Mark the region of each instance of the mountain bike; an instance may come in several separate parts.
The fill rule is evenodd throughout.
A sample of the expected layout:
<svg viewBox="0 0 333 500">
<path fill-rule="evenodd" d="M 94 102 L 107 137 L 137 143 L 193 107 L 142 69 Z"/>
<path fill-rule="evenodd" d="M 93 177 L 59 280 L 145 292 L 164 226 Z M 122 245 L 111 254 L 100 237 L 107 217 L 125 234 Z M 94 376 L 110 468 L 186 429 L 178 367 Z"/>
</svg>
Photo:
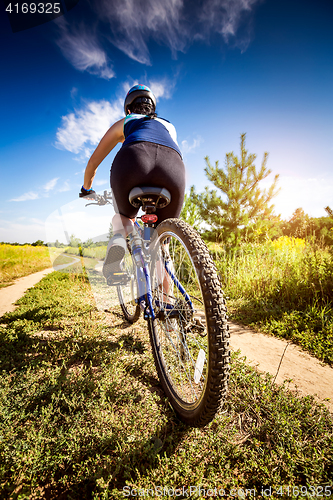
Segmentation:
<svg viewBox="0 0 333 500">
<path fill-rule="evenodd" d="M 144 214 L 135 220 L 133 232 L 127 238 L 127 251 L 123 260 L 122 267 L 124 278 L 116 285 L 119 300 L 125 319 L 131 323 L 136 322 L 142 313 L 147 322 L 155 364 L 161 385 L 177 415 L 186 424 L 196 427 L 202 427 L 210 422 L 222 406 L 226 396 L 229 376 L 229 334 L 226 307 L 219 278 L 213 261 L 205 244 L 198 233 L 187 223 L 179 219 L 168 219 L 159 224 L 155 213 L 156 209 L 165 207 L 171 200 L 170 194 L 165 188 L 149 187 L 135 187 L 129 194 L 129 201 L 135 208 L 141 208 Z M 97 195 L 95 204 L 104 205 L 111 202 L 111 194 L 105 191 L 103 195 Z"/>
</svg>

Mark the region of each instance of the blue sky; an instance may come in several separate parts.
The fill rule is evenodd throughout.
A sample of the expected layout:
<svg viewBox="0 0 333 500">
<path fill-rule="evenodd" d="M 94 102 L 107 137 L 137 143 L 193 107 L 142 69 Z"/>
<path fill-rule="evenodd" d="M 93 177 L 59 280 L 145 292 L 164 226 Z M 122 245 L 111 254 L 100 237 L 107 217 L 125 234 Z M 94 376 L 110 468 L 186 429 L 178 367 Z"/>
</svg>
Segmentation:
<svg viewBox="0 0 333 500">
<path fill-rule="evenodd" d="M 325 216 L 324 206 L 333 204 L 333 3 L 329 0 L 195 0 L 95 0 L 81 0 L 74 8 L 59 19 L 13 34 L 4 10 L 0 15 L 2 77 L 0 82 L 2 99 L 0 129 L 1 151 L 0 160 L 3 191 L 0 209 L 0 241 L 32 242 L 38 239 L 49 241 L 54 238 L 50 228 L 56 219 L 61 229 L 53 234 L 60 239 L 64 222 L 59 222 L 62 213 L 67 233 L 74 232 L 83 239 L 107 232 L 112 213 L 107 208 L 87 207 L 77 197 L 83 181 L 83 172 L 88 158 L 110 125 L 123 116 L 123 100 L 127 89 L 137 81 L 150 85 L 158 97 L 157 113 L 175 124 L 186 164 L 188 189 L 193 183 L 200 192 L 206 184 L 204 156 L 223 164 L 227 151 L 239 152 L 240 133 L 247 133 L 247 150 L 258 155 L 256 163 L 259 167 L 265 150 L 269 152 L 268 166 L 272 171 L 266 186 L 272 182 L 274 174 L 280 174 L 280 192 L 274 201 L 276 213 L 288 220 L 296 208 L 301 207 L 311 216 Z M 99 167 L 93 188 L 100 191 L 108 188 L 110 167 L 118 146 Z"/>
</svg>

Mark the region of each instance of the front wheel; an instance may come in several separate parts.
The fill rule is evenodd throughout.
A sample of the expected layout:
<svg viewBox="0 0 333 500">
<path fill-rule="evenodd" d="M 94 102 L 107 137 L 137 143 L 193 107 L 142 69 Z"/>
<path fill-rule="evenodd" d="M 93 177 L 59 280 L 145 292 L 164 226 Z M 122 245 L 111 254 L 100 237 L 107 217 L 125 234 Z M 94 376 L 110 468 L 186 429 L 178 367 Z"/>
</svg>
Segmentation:
<svg viewBox="0 0 333 500">
<path fill-rule="evenodd" d="M 229 335 L 225 303 L 216 269 L 206 246 L 196 231 L 186 223 L 178 219 L 167 219 L 158 226 L 153 244 L 151 270 L 151 277 L 155 320 L 149 319 L 149 328 L 154 358 L 158 374 L 163 388 L 180 419 L 189 425 L 201 427 L 210 422 L 221 407 L 226 396 L 229 373 Z"/>
</svg>

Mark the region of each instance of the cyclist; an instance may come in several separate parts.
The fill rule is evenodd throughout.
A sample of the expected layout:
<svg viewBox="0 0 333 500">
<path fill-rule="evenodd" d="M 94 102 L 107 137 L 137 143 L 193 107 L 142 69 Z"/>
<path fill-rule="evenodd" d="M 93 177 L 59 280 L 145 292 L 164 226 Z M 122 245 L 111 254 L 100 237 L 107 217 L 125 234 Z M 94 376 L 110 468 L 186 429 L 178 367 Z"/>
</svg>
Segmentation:
<svg viewBox="0 0 333 500">
<path fill-rule="evenodd" d="M 139 84 L 132 87 L 128 92 L 125 98 L 124 107 L 125 117 L 113 124 L 101 140 L 88 162 L 84 176 L 84 183 L 82 187 L 80 196 L 87 197 L 94 197 L 95 192 L 91 188 L 98 166 L 119 142 L 123 143 L 121 148 L 115 157 L 111 167 L 110 180 L 113 196 L 114 208 L 116 213 L 112 221 L 114 235 L 109 242 L 103 268 L 103 273 L 109 285 L 116 285 L 121 279 L 121 263 L 126 251 L 126 236 L 133 231 L 133 220 L 139 210 L 131 205 L 128 198 L 129 193 L 133 187 L 146 185 L 167 188 L 171 194 L 171 201 L 169 205 L 161 210 L 155 211 L 159 222 L 172 217 L 179 217 L 184 198 L 185 188 L 185 168 L 177 141 L 175 127 L 165 119 L 158 118 L 155 111 L 156 105 L 156 99 L 150 88 L 144 85 Z"/>
</svg>

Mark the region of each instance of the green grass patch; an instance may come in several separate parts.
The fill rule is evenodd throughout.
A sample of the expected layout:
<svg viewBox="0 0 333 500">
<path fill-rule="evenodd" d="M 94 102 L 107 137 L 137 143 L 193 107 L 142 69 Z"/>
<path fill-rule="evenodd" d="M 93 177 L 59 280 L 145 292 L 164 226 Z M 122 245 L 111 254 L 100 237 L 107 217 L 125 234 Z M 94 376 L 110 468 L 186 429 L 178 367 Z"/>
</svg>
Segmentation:
<svg viewBox="0 0 333 500">
<path fill-rule="evenodd" d="M 104 260 L 106 253 L 107 246 L 106 245 L 104 246 L 100 246 L 83 248 L 83 256 L 86 257 L 93 258 L 99 260 Z"/>
<path fill-rule="evenodd" d="M 51 262 L 48 248 L 44 246 L 36 246 L 26 245 L 20 246 L 5 244 L 0 244 L 0 283 L 5 285 L 20 277 L 22 277 L 45 269 L 51 267 Z"/>
<path fill-rule="evenodd" d="M 282 387 L 273 386 L 271 377 L 263 377 L 247 366 L 237 353 L 233 356 L 229 395 L 223 411 L 206 429 L 191 429 L 179 422 L 161 390 L 154 366 L 145 322 L 141 320 L 133 326 L 124 322 L 119 307 L 107 315 L 96 310 L 88 281 L 84 274 L 51 273 L 19 300 L 19 308 L 1 318 L 0 331 L 0 497 L 18 499 L 30 498 L 113 499 L 124 498 L 124 487 L 132 489 L 161 487 L 172 488 L 222 488 L 227 492 L 234 488 L 255 488 L 259 498 L 262 485 L 281 486 L 330 485 L 333 472 L 333 423 L 329 412 L 310 397 L 300 398 L 289 391 L 287 383 Z"/>
<path fill-rule="evenodd" d="M 333 364 L 333 255 L 330 249 L 296 238 L 283 237 L 263 244 L 243 244 L 235 253 L 228 253 L 219 245 L 210 244 L 210 250 L 216 262 L 226 295 L 230 297 L 229 308 L 233 314 L 230 318 L 274 335 L 294 341 L 323 361 Z"/>
<path fill-rule="evenodd" d="M 63 264 L 67 265 L 59 271 L 69 274 L 73 273 L 76 274 L 80 274 L 85 273 L 85 270 L 91 270 L 95 268 L 99 261 L 95 258 L 75 256 L 77 260 L 73 262 L 74 255 L 73 254 L 69 256 L 65 254 L 61 254 L 54 262 L 54 266 Z"/>
<path fill-rule="evenodd" d="M 73 256 L 66 255 L 64 254 L 60 254 L 53 262 L 53 266 L 63 265 L 72 263 L 73 259 Z"/>
<path fill-rule="evenodd" d="M 82 253 L 83 257 L 93 258 L 99 260 L 104 260 L 106 254 L 106 250 L 107 246 L 105 245 L 106 246 L 87 247 L 66 247 L 63 249 L 64 253 L 70 254 L 78 256 L 80 255 L 80 248 L 81 248 Z"/>
</svg>

